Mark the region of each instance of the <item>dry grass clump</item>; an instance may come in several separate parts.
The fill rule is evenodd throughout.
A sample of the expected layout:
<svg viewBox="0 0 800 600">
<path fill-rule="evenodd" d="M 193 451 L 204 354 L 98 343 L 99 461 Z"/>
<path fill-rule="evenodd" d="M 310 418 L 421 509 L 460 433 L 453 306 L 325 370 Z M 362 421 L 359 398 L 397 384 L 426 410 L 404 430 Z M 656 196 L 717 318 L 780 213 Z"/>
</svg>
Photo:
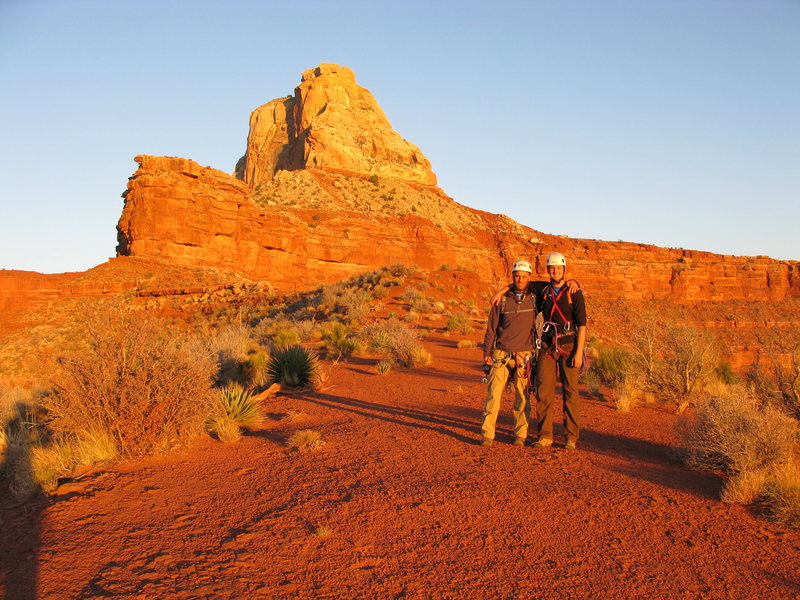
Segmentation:
<svg viewBox="0 0 800 600">
<path fill-rule="evenodd" d="M 421 346 L 418 346 L 412 350 L 412 361 L 414 366 L 427 366 L 432 364 L 433 359 L 431 353 Z"/>
<path fill-rule="evenodd" d="M 468 340 L 459 340 L 455 346 L 459 349 L 473 349 L 478 347 L 478 343 L 473 340 Z"/>
<path fill-rule="evenodd" d="M 405 367 L 412 367 L 415 363 L 415 353 L 420 346 L 420 339 L 418 333 L 409 326 L 395 318 L 391 318 L 368 326 L 359 333 L 359 338 L 370 351 L 384 355 L 398 365 Z"/>
<path fill-rule="evenodd" d="M 251 429 L 259 426 L 264 420 L 263 410 L 259 402 L 254 399 L 250 390 L 244 388 L 238 384 L 229 384 L 213 398 L 211 415 L 206 419 L 206 430 L 216 435 L 222 442 L 230 442 L 237 441 L 241 436 L 241 429 Z"/>
<path fill-rule="evenodd" d="M 319 432 L 311 429 L 305 429 L 294 432 L 287 440 L 287 444 L 289 448 L 298 452 L 303 453 L 319 449 L 324 443 Z"/>
<path fill-rule="evenodd" d="M 313 533 L 314 536 L 322 539 L 326 539 L 332 535 L 333 531 L 329 526 L 322 525 L 316 527 Z"/>
<path fill-rule="evenodd" d="M 56 434 L 75 435 L 88 431 L 107 434 L 114 442 L 119 453 L 125 455 L 144 455 L 161 452 L 173 445 L 186 441 L 201 430 L 207 414 L 212 380 L 216 367 L 211 360 L 190 351 L 182 338 L 165 332 L 162 324 L 141 314 L 98 317 L 87 325 L 88 341 L 85 349 L 60 358 L 52 380 L 53 394 L 45 399 L 44 406 L 49 412 L 49 425 Z"/>
<path fill-rule="evenodd" d="M 682 419 L 678 426 L 685 450 L 687 464 L 695 468 L 724 471 L 729 477 L 722 491 L 722 499 L 727 502 L 749 504 L 762 499 L 769 506 L 780 506 L 787 502 L 791 505 L 794 487 L 800 485 L 794 458 L 794 445 L 797 439 L 798 422 L 769 404 L 762 403 L 741 386 L 733 386 L 724 395 L 699 401 L 695 417 Z M 791 514 L 792 506 L 779 508 L 782 513 Z M 800 504 L 794 504 L 794 510 L 800 512 Z"/>
</svg>

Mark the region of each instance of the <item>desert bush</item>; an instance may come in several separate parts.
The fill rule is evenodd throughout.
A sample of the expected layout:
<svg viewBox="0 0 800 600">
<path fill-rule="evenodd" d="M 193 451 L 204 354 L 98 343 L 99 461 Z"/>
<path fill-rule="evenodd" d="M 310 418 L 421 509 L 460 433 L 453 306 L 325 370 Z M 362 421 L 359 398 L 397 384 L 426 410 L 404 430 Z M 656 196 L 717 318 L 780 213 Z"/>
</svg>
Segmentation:
<svg viewBox="0 0 800 600">
<path fill-rule="evenodd" d="M 314 430 L 307 429 L 294 432 L 287 440 L 287 445 L 292 449 L 302 453 L 318 449 L 324 444 L 321 438 L 321 434 Z"/>
<path fill-rule="evenodd" d="M 468 340 L 459 340 L 456 345 L 458 349 L 472 349 L 478 347 L 478 343 L 473 340 Z"/>
<path fill-rule="evenodd" d="M 601 382 L 619 391 L 626 378 L 631 374 L 632 364 L 631 352 L 621 346 L 603 345 L 599 345 L 596 349 L 597 356 L 588 370 L 595 372 Z"/>
<path fill-rule="evenodd" d="M 795 530 L 800 530 L 800 476 L 795 472 L 793 476 L 771 480 L 765 483 L 756 501 L 758 506 L 767 518 Z"/>
<path fill-rule="evenodd" d="M 425 314 L 434 312 L 434 305 L 427 299 L 423 298 L 421 299 L 413 300 L 410 304 L 411 310 L 415 312 Z"/>
<path fill-rule="evenodd" d="M 647 390 L 667 400 L 675 401 L 677 413 L 682 413 L 689 405 L 702 385 L 713 375 L 712 365 L 716 363 L 717 351 L 717 341 L 708 333 L 691 326 L 678 324 L 660 317 L 655 313 L 642 315 L 639 330 L 632 340 L 632 355 L 634 368 L 642 377 L 642 381 Z"/>
<path fill-rule="evenodd" d="M 311 386 L 319 370 L 318 365 L 318 359 L 316 353 L 300 346 L 294 345 L 276 350 L 271 357 L 267 365 L 267 371 L 270 382 L 278 383 L 282 386 L 291 388 Z"/>
<path fill-rule="evenodd" d="M 448 319 L 446 328 L 448 332 L 458 333 L 465 335 L 472 333 L 473 329 L 469 317 L 462 313 L 452 313 Z"/>
<path fill-rule="evenodd" d="M 753 501 L 767 482 L 775 479 L 794 464 L 793 450 L 799 423 L 771 405 L 761 402 L 741 386 L 732 386 L 725 395 L 698 401 L 695 415 L 679 420 L 678 429 L 683 444 L 687 464 L 694 468 L 724 471 L 729 476 L 722 493 L 724 500 L 748 504 Z"/>
<path fill-rule="evenodd" d="M 340 315 L 344 320 L 360 323 L 366 318 L 371 309 L 370 303 L 371 293 L 359 288 L 350 287 L 342 283 L 329 286 L 324 287 L 322 291 L 322 302 L 330 309 L 331 313 Z"/>
<path fill-rule="evenodd" d="M 401 366 L 410 367 L 414 365 L 414 351 L 419 345 L 420 340 L 416 331 L 409 326 L 395 318 L 392 318 L 366 326 L 359 334 L 359 337 L 370 351 L 385 355 Z"/>
<path fill-rule="evenodd" d="M 385 287 L 375 287 L 371 293 L 373 299 L 381 299 L 386 297 L 388 293 Z"/>
<path fill-rule="evenodd" d="M 411 288 L 403 292 L 398 298 L 399 299 L 408 302 L 424 299 L 424 294 L 417 289 Z"/>
<path fill-rule="evenodd" d="M 359 347 L 359 342 L 352 334 L 352 328 L 339 322 L 330 322 L 322 327 L 321 332 L 321 337 L 324 344 L 335 360 L 350 356 L 358 351 Z"/>
<path fill-rule="evenodd" d="M 757 395 L 768 401 L 781 404 L 797 418 L 800 419 L 800 330 L 795 328 L 775 327 L 760 333 L 758 338 L 763 350 L 748 377 L 750 384 Z"/>
<path fill-rule="evenodd" d="M 738 376 L 733 370 L 731 363 L 723 360 L 719 362 L 714 371 L 716 378 L 722 383 L 728 385 L 733 385 L 738 383 Z"/>
<path fill-rule="evenodd" d="M 179 442 L 184 442 L 201 430 L 208 408 L 212 378 L 217 367 L 208 357 L 191 352 L 181 336 L 168 333 L 155 319 L 139 314 L 124 314 L 116 316 L 101 316 L 87 325 L 87 348 L 60 358 L 52 380 L 53 394 L 45 398 L 44 405 L 49 412 L 50 425 L 56 433 L 76 435 L 86 431 L 102 432 L 114 440 L 118 453 L 125 455 L 142 455 L 160 452 Z"/>
</svg>

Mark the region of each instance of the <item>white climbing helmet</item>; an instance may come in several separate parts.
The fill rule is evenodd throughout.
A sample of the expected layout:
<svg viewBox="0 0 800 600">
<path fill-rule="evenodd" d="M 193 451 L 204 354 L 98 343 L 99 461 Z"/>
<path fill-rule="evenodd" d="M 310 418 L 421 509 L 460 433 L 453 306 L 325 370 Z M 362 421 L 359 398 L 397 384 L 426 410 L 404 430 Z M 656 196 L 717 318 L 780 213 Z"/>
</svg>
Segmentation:
<svg viewBox="0 0 800 600">
<path fill-rule="evenodd" d="M 527 261 L 523 260 L 519 260 L 514 263 L 512 268 L 512 272 L 515 271 L 522 271 L 532 273 L 532 269 L 531 264 Z"/>
<path fill-rule="evenodd" d="M 562 266 L 566 268 L 566 259 L 562 254 L 557 252 L 552 252 L 554 253 L 549 254 L 547 258 L 547 267 L 554 266 Z"/>
</svg>

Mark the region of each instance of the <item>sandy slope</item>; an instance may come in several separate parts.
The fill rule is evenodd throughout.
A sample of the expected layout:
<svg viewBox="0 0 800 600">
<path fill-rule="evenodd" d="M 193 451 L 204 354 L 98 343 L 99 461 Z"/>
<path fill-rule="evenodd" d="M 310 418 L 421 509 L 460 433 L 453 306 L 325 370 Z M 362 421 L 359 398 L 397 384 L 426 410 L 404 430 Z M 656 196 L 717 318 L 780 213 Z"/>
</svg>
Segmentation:
<svg viewBox="0 0 800 600">
<path fill-rule="evenodd" d="M 15 505 L 4 495 L 1 508 L 3 535 L 0 549 L 6 598 L 406 598 L 423 599 L 452 598 L 696 598 L 777 599 L 800 598 L 800 536 L 759 520 L 744 509 L 718 502 L 719 478 L 687 471 L 672 457 L 674 416 L 656 408 L 639 408 L 627 415 L 592 399 L 585 403 L 585 429 L 578 452 L 510 446 L 508 409 L 505 405 L 498 440 L 490 450 L 476 445 L 484 390 L 476 364 L 478 350 L 456 350 L 452 340 L 434 337 L 426 344 L 436 357 L 433 366 L 379 377 L 371 373 L 372 360 L 356 359 L 333 368 L 331 387 L 318 393 L 281 396 L 269 402 L 270 420 L 264 429 L 231 446 L 205 439 L 186 454 L 101 469 L 79 483 L 63 485 L 57 496 L 26 506 Z M 310 454 L 291 454 L 284 443 L 290 432 L 308 427 L 320 431 L 327 445 Z M 292 422 L 278 420 L 290 409 L 305 413 Z M 318 528 L 330 528 L 329 537 L 317 535 Z"/>
</svg>

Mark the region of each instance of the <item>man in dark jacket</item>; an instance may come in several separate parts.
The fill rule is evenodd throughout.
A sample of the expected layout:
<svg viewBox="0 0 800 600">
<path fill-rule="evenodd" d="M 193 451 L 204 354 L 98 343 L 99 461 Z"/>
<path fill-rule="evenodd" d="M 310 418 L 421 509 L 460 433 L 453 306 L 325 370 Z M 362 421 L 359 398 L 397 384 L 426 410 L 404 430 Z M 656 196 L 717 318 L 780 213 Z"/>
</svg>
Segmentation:
<svg viewBox="0 0 800 600">
<path fill-rule="evenodd" d="M 483 347 L 484 361 L 490 368 L 488 375 L 488 394 L 482 420 L 482 445 L 491 446 L 495 437 L 495 426 L 499 411 L 502 394 L 509 377 L 513 377 L 515 397 L 513 410 L 515 445 L 523 445 L 527 436 L 529 405 L 526 390 L 530 373 L 530 361 L 534 344 L 536 305 L 534 295 L 527 290 L 532 270 L 530 263 L 518 260 L 513 267 L 513 283 L 497 305 L 493 306 L 489 314 Z"/>
</svg>

